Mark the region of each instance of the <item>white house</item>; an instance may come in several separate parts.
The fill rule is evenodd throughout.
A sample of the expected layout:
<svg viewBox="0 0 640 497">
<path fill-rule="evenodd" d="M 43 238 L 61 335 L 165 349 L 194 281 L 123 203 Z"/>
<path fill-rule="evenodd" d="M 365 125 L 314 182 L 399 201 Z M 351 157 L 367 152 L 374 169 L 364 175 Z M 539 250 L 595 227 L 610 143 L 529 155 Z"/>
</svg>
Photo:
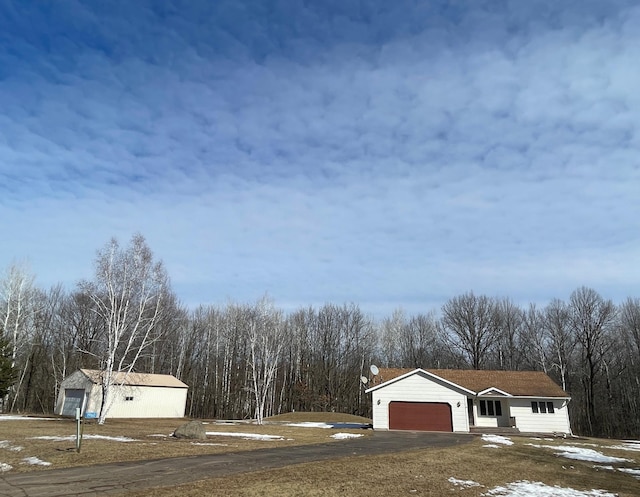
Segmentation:
<svg viewBox="0 0 640 497">
<path fill-rule="evenodd" d="M 107 418 L 175 418 L 184 417 L 188 386 L 173 376 L 160 374 L 128 373 L 114 372 L 112 391 L 112 405 L 107 414 Z M 65 416 L 74 416 L 78 406 L 86 419 L 99 416 L 102 399 L 102 372 L 97 370 L 80 369 L 62 381 L 54 413 Z"/>
<path fill-rule="evenodd" d="M 416 369 L 381 369 L 374 379 L 374 385 L 365 392 L 372 394 L 373 429 L 382 430 L 397 429 L 401 430 L 469 432 L 476 428 L 517 428 L 520 432 L 539 433 L 571 433 L 567 406 L 571 397 L 543 372 L 525 371 L 503 371 Z"/>
</svg>

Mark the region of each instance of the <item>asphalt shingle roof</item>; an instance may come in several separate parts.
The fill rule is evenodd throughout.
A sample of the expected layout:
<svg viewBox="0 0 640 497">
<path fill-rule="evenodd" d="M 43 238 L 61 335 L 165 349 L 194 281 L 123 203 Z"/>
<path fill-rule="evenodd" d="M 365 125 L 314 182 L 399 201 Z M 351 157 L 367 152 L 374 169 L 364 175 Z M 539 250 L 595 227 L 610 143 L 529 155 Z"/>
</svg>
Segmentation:
<svg viewBox="0 0 640 497">
<path fill-rule="evenodd" d="M 546 374 L 540 371 L 453 370 L 449 369 L 424 369 L 428 372 L 473 392 L 478 393 L 493 387 L 514 396 L 547 397 L 568 397 L 567 393 Z M 374 379 L 372 387 L 383 383 L 415 370 L 402 368 L 381 368 L 378 375 Z"/>
<path fill-rule="evenodd" d="M 152 374 L 132 372 L 127 374 L 123 372 L 113 372 L 113 383 L 126 385 L 137 386 L 165 387 L 180 388 L 188 388 L 187 385 L 171 375 L 161 374 Z M 102 372 L 98 370 L 82 369 L 80 370 L 92 381 L 97 384 L 102 384 Z"/>
</svg>

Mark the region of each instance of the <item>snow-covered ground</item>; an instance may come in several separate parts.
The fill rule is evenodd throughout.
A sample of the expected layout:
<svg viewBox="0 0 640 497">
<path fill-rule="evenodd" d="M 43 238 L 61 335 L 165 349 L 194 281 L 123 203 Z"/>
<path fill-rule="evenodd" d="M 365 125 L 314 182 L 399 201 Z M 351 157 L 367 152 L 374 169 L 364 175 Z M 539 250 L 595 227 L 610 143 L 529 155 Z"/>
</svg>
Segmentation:
<svg viewBox="0 0 640 497">
<path fill-rule="evenodd" d="M 364 436 L 361 434 L 344 433 L 340 432 L 335 434 L 331 435 L 331 438 L 343 440 L 344 439 L 356 438 Z"/>
<path fill-rule="evenodd" d="M 601 463 L 607 463 L 630 462 L 630 459 L 608 456 L 596 450 L 568 445 L 560 445 L 556 446 L 550 445 L 526 444 L 538 448 L 544 448 L 556 451 L 555 455 L 569 459 Z"/>
<path fill-rule="evenodd" d="M 24 447 L 16 445 L 12 445 L 10 441 L 6 440 L 1 440 L 0 443 L 0 449 L 10 450 L 11 451 L 18 452 L 24 449 L 22 448 Z"/>
<path fill-rule="evenodd" d="M 207 437 L 208 436 L 238 437 L 248 440 L 284 440 L 283 436 L 273 435 L 258 434 L 250 433 L 228 432 L 206 432 Z"/>
<path fill-rule="evenodd" d="M 11 465 L 1 462 L 0 463 L 0 473 L 9 471 L 14 468 Z"/>
<path fill-rule="evenodd" d="M 26 457 L 22 459 L 25 464 L 43 466 L 50 466 L 52 463 L 45 461 L 42 460 L 36 457 Z"/>
<path fill-rule="evenodd" d="M 640 441 L 622 441 L 624 442 L 620 445 L 607 446 L 607 448 L 614 449 L 632 451 L 640 451 Z"/>
<path fill-rule="evenodd" d="M 59 418 L 51 418 L 33 417 L 17 415 L 0 415 L 0 422 L 3 421 L 13 421 L 20 420 L 33 421 L 52 420 L 56 420 Z"/>
<path fill-rule="evenodd" d="M 451 476 L 448 480 L 448 481 L 455 486 L 465 488 L 477 487 L 482 486 L 481 484 L 472 480 L 463 480 L 452 477 Z"/>
<path fill-rule="evenodd" d="M 496 435 L 483 434 L 482 436 L 482 440 L 491 444 L 513 445 L 513 441 L 507 437 Z"/>
<path fill-rule="evenodd" d="M 110 436 L 87 434 L 85 434 L 81 437 L 84 439 L 90 439 L 111 441 L 120 442 L 131 442 L 140 441 L 135 439 L 123 436 Z M 76 439 L 76 435 L 69 435 L 67 436 L 44 436 L 30 437 L 31 439 L 35 439 L 55 441 L 72 441 Z"/>
<path fill-rule="evenodd" d="M 531 482 L 525 480 L 509 483 L 504 486 L 498 486 L 480 495 L 486 496 L 505 497 L 601 497 L 616 497 L 616 495 L 602 490 L 598 490 L 594 489 L 585 491 L 577 490 L 569 487 L 551 486 L 545 484 L 541 482 Z M 453 486 L 461 489 L 477 487 L 483 487 L 485 486 L 472 480 L 464 480 L 449 476 L 448 480 Z"/>
<path fill-rule="evenodd" d="M 530 482 L 525 480 L 511 483 L 504 486 L 498 486 L 481 495 L 487 496 L 508 497 L 610 497 L 616 497 L 616 494 L 610 493 L 603 490 L 596 490 L 596 489 L 584 491 L 574 489 L 569 487 L 551 486 L 545 484 L 541 482 Z"/>
<path fill-rule="evenodd" d="M 338 422 L 334 423 L 316 422 L 300 422 L 298 423 L 285 423 L 284 426 L 296 427 L 311 428 L 339 429 L 364 429 L 369 428 L 370 425 L 366 424 L 356 423 L 342 423 Z"/>
<path fill-rule="evenodd" d="M 197 442 L 191 442 L 191 445 L 198 446 L 220 446 L 224 447 L 228 446 L 228 444 L 222 443 L 217 443 Z"/>
</svg>

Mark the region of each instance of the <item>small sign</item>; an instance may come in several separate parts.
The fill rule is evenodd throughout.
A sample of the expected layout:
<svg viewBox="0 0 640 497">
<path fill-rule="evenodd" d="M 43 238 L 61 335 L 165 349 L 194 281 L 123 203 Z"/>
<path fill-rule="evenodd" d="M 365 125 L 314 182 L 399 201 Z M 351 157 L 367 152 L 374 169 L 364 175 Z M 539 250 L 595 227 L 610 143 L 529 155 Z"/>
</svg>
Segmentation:
<svg viewBox="0 0 640 497">
<path fill-rule="evenodd" d="M 87 419 L 96 419 L 97 417 L 97 413 L 95 412 L 85 412 L 84 416 L 86 420 Z"/>
</svg>

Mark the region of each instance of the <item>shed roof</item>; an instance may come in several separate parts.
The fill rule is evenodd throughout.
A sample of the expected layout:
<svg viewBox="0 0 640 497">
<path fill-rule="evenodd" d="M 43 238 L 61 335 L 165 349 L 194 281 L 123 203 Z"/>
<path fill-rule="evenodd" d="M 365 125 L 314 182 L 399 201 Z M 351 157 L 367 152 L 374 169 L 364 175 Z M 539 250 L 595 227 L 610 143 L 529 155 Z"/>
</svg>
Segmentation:
<svg viewBox="0 0 640 497">
<path fill-rule="evenodd" d="M 118 384 L 134 386 L 162 387 L 181 388 L 189 388 L 186 384 L 171 375 L 163 374 L 156 374 L 132 372 L 113 372 L 113 383 Z M 81 369 L 80 371 L 90 379 L 94 383 L 101 384 L 104 372 L 99 370 Z"/>
<path fill-rule="evenodd" d="M 540 371 L 511 371 L 479 370 L 427 369 L 426 369 L 425 371 L 473 392 L 478 393 L 493 387 L 513 396 L 536 397 L 554 397 L 569 398 L 568 394 L 546 374 Z M 377 386 L 418 369 L 394 368 L 381 368 L 378 375 L 374 378 L 373 387 Z"/>
</svg>

